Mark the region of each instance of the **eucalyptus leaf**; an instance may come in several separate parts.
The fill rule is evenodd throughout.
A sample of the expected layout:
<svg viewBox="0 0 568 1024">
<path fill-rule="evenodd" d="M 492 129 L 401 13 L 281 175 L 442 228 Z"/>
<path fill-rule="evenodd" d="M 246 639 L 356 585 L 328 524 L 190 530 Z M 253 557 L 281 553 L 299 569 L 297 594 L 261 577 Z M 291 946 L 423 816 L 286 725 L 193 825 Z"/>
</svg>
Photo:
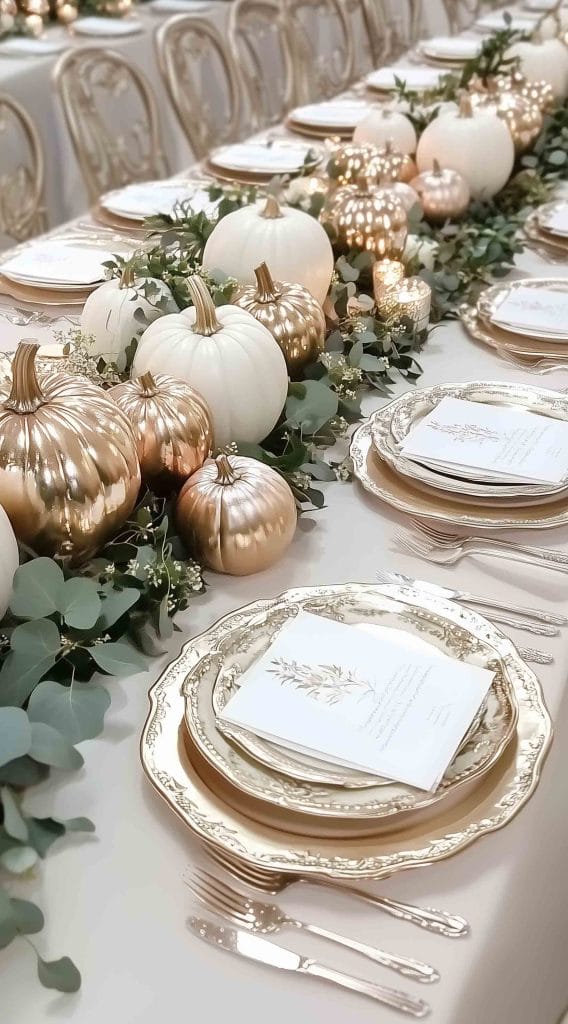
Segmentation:
<svg viewBox="0 0 568 1024">
<path fill-rule="evenodd" d="M 8 707 L 0 707 L 0 765 L 4 765 L 28 753 L 31 746 L 31 729 L 27 713 L 20 708 Z M 0 683 L 2 678 L 0 674 Z"/>
<path fill-rule="evenodd" d="M 83 757 L 73 746 L 65 736 L 55 728 L 42 722 L 31 722 L 32 741 L 29 755 L 36 760 L 64 770 L 76 770 L 83 764 Z"/>
<path fill-rule="evenodd" d="M 48 619 L 40 619 L 33 622 L 26 622 L 16 627 L 11 636 L 11 644 L 12 650 L 5 661 L 0 672 L 0 706 L 23 704 L 39 681 L 54 665 L 61 646 L 59 630 L 55 623 Z"/>
<path fill-rule="evenodd" d="M 39 980 L 44 987 L 66 993 L 73 993 L 79 990 L 81 983 L 81 977 L 80 973 L 71 959 L 65 956 L 57 960 L 47 961 L 38 956 L 37 970 Z"/>
<path fill-rule="evenodd" d="M 19 934 L 35 934 L 41 931 L 44 926 L 44 915 L 38 906 L 31 901 L 25 900 L 19 898 L 11 897 L 10 902 L 12 912 Z"/>
<path fill-rule="evenodd" d="M 45 856 L 51 846 L 56 840 L 64 835 L 66 830 L 64 825 L 60 822 L 50 817 L 40 818 L 32 817 L 27 819 L 27 825 L 29 837 L 29 843 L 36 851 L 41 858 Z"/>
<path fill-rule="evenodd" d="M 4 948 L 10 944 L 18 935 L 18 929 L 13 911 L 11 899 L 5 891 L 0 888 L 0 948 Z"/>
<path fill-rule="evenodd" d="M 19 567 L 14 576 L 12 596 L 10 602 L 10 607 L 15 616 L 30 619 L 38 619 L 52 614 L 58 610 L 59 596 L 64 584 L 64 578 L 62 570 L 53 559 L 45 557 L 37 557 Z"/>
<path fill-rule="evenodd" d="M 25 845 L 14 845 L 14 846 L 0 853 L 0 864 L 9 872 L 15 874 L 22 874 L 31 869 L 37 861 L 38 857 L 37 853 L 32 847 Z"/>
<path fill-rule="evenodd" d="M 28 830 L 27 826 L 16 799 L 13 793 L 9 787 L 4 786 L 0 791 L 0 796 L 3 808 L 3 823 L 6 833 L 13 838 L 23 842 L 28 841 Z"/>
<path fill-rule="evenodd" d="M 27 756 L 22 756 L 11 761 L 7 764 L 0 767 L 0 784 L 6 784 L 20 787 L 36 785 L 44 779 L 49 772 L 49 768 L 45 765 L 40 764 Z M 30 744 L 31 742 L 31 729 L 30 731 Z"/>
<path fill-rule="evenodd" d="M 110 589 L 104 592 L 101 607 L 101 615 L 99 620 L 99 624 L 102 630 L 106 630 L 116 622 L 124 614 L 128 611 L 136 604 L 140 597 L 140 591 L 132 588 L 125 588 L 120 590 Z"/>
<path fill-rule="evenodd" d="M 103 686 L 75 683 L 71 686 L 65 686 L 55 681 L 45 680 L 38 685 L 31 695 L 28 706 L 28 717 L 33 722 L 43 722 L 59 730 L 71 744 L 95 737 L 102 731 L 105 713 L 110 705 L 110 696 Z"/>
<path fill-rule="evenodd" d="M 143 656 L 131 645 L 125 642 L 118 641 L 89 647 L 89 652 L 96 663 L 104 672 L 118 677 L 131 675 L 147 669 L 147 663 Z"/>
<path fill-rule="evenodd" d="M 62 614 L 68 626 L 75 629 L 84 630 L 92 628 L 95 624 L 101 611 L 101 601 L 98 594 L 98 586 L 96 582 L 87 578 L 77 577 L 66 581 L 59 599 L 59 610 Z"/>
<path fill-rule="evenodd" d="M 313 434 L 337 413 L 338 403 L 338 395 L 320 381 L 309 380 L 304 382 L 305 395 L 302 399 L 290 394 L 286 403 L 286 421 L 288 425 L 300 428 L 305 434 Z"/>
</svg>

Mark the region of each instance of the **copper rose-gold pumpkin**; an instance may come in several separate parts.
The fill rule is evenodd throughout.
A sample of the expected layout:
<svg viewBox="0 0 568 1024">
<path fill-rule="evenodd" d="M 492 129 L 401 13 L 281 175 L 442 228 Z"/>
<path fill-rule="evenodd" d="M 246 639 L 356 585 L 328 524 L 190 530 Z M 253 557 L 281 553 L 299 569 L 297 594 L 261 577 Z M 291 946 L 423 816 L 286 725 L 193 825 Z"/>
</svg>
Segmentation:
<svg viewBox="0 0 568 1024">
<path fill-rule="evenodd" d="M 213 428 L 210 410 L 202 396 L 187 383 L 168 375 L 146 372 L 139 377 L 114 386 L 108 393 L 127 416 L 134 432 L 143 481 L 161 493 L 177 488 L 194 472 L 201 467 L 213 448 Z"/>
<path fill-rule="evenodd" d="M 38 376 L 35 368 L 36 344 L 21 343 L 13 359 L 11 383 L 0 388 L 0 504 L 4 506 L 18 539 L 40 554 L 60 556 L 75 564 L 94 554 L 122 524 L 134 507 L 140 486 L 140 472 L 134 436 L 127 418 L 102 389 L 85 379 L 65 373 L 55 373 Z"/>
<path fill-rule="evenodd" d="M 296 528 L 297 516 L 294 497 L 287 483 L 276 471 L 256 460 L 246 457 L 221 455 L 215 460 L 209 460 L 186 482 L 179 495 L 176 507 L 176 521 L 179 534 L 191 553 L 203 564 L 216 571 L 236 575 L 248 575 L 265 569 L 278 560 L 290 544 Z"/>
<path fill-rule="evenodd" d="M 418 175 L 411 183 L 420 200 L 426 220 L 435 223 L 442 223 L 448 219 L 457 219 L 465 213 L 469 205 L 471 196 L 468 183 L 460 172 L 450 169 L 442 169 L 435 159 L 432 170 L 424 171 Z"/>
<path fill-rule="evenodd" d="M 494 80 L 489 82 L 487 88 L 478 88 L 471 95 L 473 105 L 496 115 L 503 120 L 510 132 L 517 154 L 522 153 L 529 148 L 541 132 L 543 125 L 543 116 L 536 102 L 531 100 L 509 86 L 500 85 Z"/>
<path fill-rule="evenodd" d="M 360 248 L 372 252 L 378 257 L 400 258 L 403 254 L 408 230 L 407 214 L 403 205 L 395 196 L 387 195 L 385 190 L 375 189 L 367 178 L 359 178 L 357 185 L 344 187 L 336 193 L 332 214 L 339 238 L 350 247 Z"/>
<path fill-rule="evenodd" d="M 245 287 L 234 301 L 238 305 L 249 312 L 271 332 L 282 350 L 290 375 L 295 378 L 307 363 L 315 362 L 324 348 L 325 332 L 325 317 L 321 306 L 306 288 L 300 285 L 274 282 L 265 262 L 255 269 L 257 287 Z"/>
<path fill-rule="evenodd" d="M 341 184 L 347 184 L 352 183 L 365 173 L 371 159 L 379 153 L 376 146 L 369 144 L 359 144 L 349 143 L 338 147 L 331 153 L 330 170 L 331 175 Z"/>
<path fill-rule="evenodd" d="M 416 165 L 412 157 L 398 150 L 390 140 L 383 146 L 377 148 L 376 152 L 367 165 L 367 174 L 374 176 L 377 180 L 392 181 L 399 181 L 409 183 L 416 174 L 417 170 Z"/>
<path fill-rule="evenodd" d="M 520 70 L 514 70 L 510 76 L 497 76 L 497 82 L 500 88 L 506 88 L 518 93 L 536 105 L 542 113 L 548 112 L 554 107 L 556 102 L 553 88 L 549 82 L 543 80 L 539 81 L 530 81 Z"/>
</svg>

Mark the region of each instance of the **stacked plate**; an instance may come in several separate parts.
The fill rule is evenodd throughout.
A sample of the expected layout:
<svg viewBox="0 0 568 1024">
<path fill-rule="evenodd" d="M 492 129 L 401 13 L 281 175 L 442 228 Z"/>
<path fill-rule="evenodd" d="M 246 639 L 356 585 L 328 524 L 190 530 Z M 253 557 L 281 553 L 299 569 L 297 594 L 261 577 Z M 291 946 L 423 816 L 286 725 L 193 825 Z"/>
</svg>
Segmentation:
<svg viewBox="0 0 568 1024">
<path fill-rule="evenodd" d="M 559 312 L 555 323 L 544 327 L 544 311 L 553 296 L 558 295 L 558 311 L 568 306 L 568 278 L 527 278 L 489 288 L 483 292 L 475 306 L 461 309 L 462 322 L 473 337 L 496 350 L 505 357 L 528 368 L 543 368 L 547 365 L 562 365 L 568 361 L 568 325 L 564 315 Z M 531 296 L 531 301 L 527 303 L 525 322 L 520 321 L 512 322 L 503 314 L 504 306 L 518 295 Z"/>
<path fill-rule="evenodd" d="M 533 412 L 546 417 L 568 420 L 568 396 L 529 385 L 498 382 L 474 382 L 459 384 L 444 384 L 404 394 L 376 413 L 355 433 L 351 446 L 355 474 L 366 490 L 398 509 L 411 515 L 475 529 L 520 528 L 546 528 L 568 523 L 568 481 L 558 485 L 537 485 L 462 478 L 446 470 L 438 470 L 407 458 L 401 453 L 401 444 L 413 429 L 446 397 Z"/>
<path fill-rule="evenodd" d="M 289 114 L 286 123 L 287 128 L 291 131 L 314 138 L 324 139 L 332 135 L 336 135 L 344 139 L 350 139 L 356 127 L 369 112 L 371 108 L 369 104 L 363 100 L 351 99 L 338 99 L 320 103 L 311 104 L 293 109 Z"/>
<path fill-rule="evenodd" d="M 383 67 L 368 74 L 365 79 L 366 86 L 369 90 L 378 94 L 386 95 L 398 89 L 398 81 L 404 82 L 408 91 L 420 94 L 435 88 L 439 85 L 443 72 L 431 67 L 396 65 L 387 67 Z"/>
<path fill-rule="evenodd" d="M 561 262 L 568 260 L 568 200 L 560 199 L 542 206 L 529 215 L 524 224 L 524 231 L 527 238 L 534 244 L 537 249 L 542 249 L 544 254 Z"/>
<path fill-rule="evenodd" d="M 241 143 L 225 146 L 214 151 L 205 162 L 204 169 L 219 180 L 242 183 L 261 184 L 269 182 L 274 176 L 281 175 L 295 176 L 315 168 L 321 159 L 321 154 L 311 145 L 279 139 L 269 143 Z"/>
<path fill-rule="evenodd" d="M 420 42 L 418 49 L 419 55 L 429 63 L 450 69 L 454 67 L 461 67 L 466 61 L 478 57 L 481 50 L 483 41 L 478 38 L 461 36 L 439 36 Z"/>
<path fill-rule="evenodd" d="M 464 848 L 476 837 L 504 825 L 524 803 L 536 785 L 549 740 L 550 724 L 536 680 L 507 639 L 478 615 L 409 587 L 348 584 L 290 591 L 273 600 L 256 602 L 228 615 L 196 639 L 189 642 L 151 690 L 151 709 L 141 743 L 142 762 L 151 782 L 196 835 L 213 846 L 228 861 L 254 867 L 259 872 L 313 873 L 339 878 L 381 877 L 414 865 L 431 863 Z M 270 646 L 286 623 L 301 610 L 358 626 L 379 636 L 395 635 L 405 644 L 442 656 L 489 668 L 495 677 L 485 702 L 435 794 L 346 769 L 329 768 L 323 763 L 219 723 L 219 712 L 238 687 L 244 671 Z"/>
<path fill-rule="evenodd" d="M 105 276 L 104 262 L 112 259 L 112 253 L 96 245 L 55 239 L 25 244 L 5 257 L 0 263 L 0 290 L 17 299 L 45 304 L 83 304 L 89 293 L 103 281 Z"/>
<path fill-rule="evenodd" d="M 145 218 L 158 215 L 171 215 L 180 204 L 189 204 L 194 214 L 203 211 L 210 215 L 214 210 L 217 204 L 209 199 L 206 182 L 202 180 L 172 179 L 134 183 L 105 194 L 100 198 L 95 212 L 96 220 L 119 229 L 140 228 Z"/>
</svg>

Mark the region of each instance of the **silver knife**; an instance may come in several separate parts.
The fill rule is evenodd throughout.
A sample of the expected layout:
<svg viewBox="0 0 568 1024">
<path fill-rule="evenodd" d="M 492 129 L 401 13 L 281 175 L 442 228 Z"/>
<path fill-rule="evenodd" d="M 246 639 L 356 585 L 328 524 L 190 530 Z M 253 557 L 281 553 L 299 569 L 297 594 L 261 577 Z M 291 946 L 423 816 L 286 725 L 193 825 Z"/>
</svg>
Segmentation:
<svg viewBox="0 0 568 1024">
<path fill-rule="evenodd" d="M 209 944 L 266 965 L 306 975 L 314 976 L 371 998 L 383 1004 L 416 1018 L 422 1018 L 428 1015 L 430 1008 L 427 1003 L 400 991 L 361 979 L 319 963 L 311 958 L 303 957 L 297 953 L 250 932 L 226 926 L 220 926 L 204 918 L 192 917 L 186 922 L 191 931 Z"/>
</svg>

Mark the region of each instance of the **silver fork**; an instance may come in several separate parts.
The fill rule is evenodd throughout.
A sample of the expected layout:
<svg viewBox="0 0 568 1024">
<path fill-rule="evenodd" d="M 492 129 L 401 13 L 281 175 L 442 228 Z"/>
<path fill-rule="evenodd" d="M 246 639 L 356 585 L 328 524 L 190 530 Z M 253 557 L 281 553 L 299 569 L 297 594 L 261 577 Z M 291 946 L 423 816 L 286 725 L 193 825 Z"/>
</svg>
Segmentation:
<svg viewBox="0 0 568 1024">
<path fill-rule="evenodd" d="M 560 632 L 557 623 L 564 626 L 568 620 L 563 616 L 552 616 L 534 609 L 513 605 L 509 605 L 487 598 L 476 597 L 468 592 L 456 590 L 416 579 L 393 571 L 379 570 L 376 574 L 377 583 L 416 587 L 430 593 L 434 596 L 480 607 L 488 619 L 500 625 L 506 625 L 542 636 L 557 636 Z M 499 609 L 495 613 L 492 609 Z M 504 611 L 511 613 L 504 615 Z"/>
<path fill-rule="evenodd" d="M 421 521 L 411 520 L 415 533 L 404 530 L 397 531 L 394 538 L 401 547 L 428 560 L 442 564 L 455 564 L 463 557 L 469 554 L 488 554 L 534 565 L 538 565 L 564 572 L 568 571 L 568 554 L 555 550 L 520 544 L 515 542 L 477 536 L 462 536 L 443 532 Z"/>
<path fill-rule="evenodd" d="M 294 875 L 264 870 L 242 862 L 233 861 L 229 855 L 214 847 L 208 846 L 205 851 L 211 859 L 240 883 L 269 895 L 275 895 L 283 891 L 289 886 L 300 882 L 332 888 L 337 892 L 356 898 L 396 918 L 413 924 L 424 929 L 449 938 L 463 937 L 469 933 L 469 924 L 463 917 L 432 908 L 423 908 L 382 896 L 375 895 L 351 886 L 336 883 L 323 877 Z"/>
<path fill-rule="evenodd" d="M 195 864 L 192 870 L 188 868 L 182 878 L 194 896 L 208 909 L 240 927 L 245 928 L 257 934 L 275 933 L 286 927 L 304 930 L 361 954 L 371 960 L 406 977 L 422 983 L 431 983 L 439 980 L 440 975 L 432 966 L 417 960 L 389 953 L 382 950 L 318 926 L 298 920 L 289 916 L 276 905 L 249 898 Z"/>
</svg>

